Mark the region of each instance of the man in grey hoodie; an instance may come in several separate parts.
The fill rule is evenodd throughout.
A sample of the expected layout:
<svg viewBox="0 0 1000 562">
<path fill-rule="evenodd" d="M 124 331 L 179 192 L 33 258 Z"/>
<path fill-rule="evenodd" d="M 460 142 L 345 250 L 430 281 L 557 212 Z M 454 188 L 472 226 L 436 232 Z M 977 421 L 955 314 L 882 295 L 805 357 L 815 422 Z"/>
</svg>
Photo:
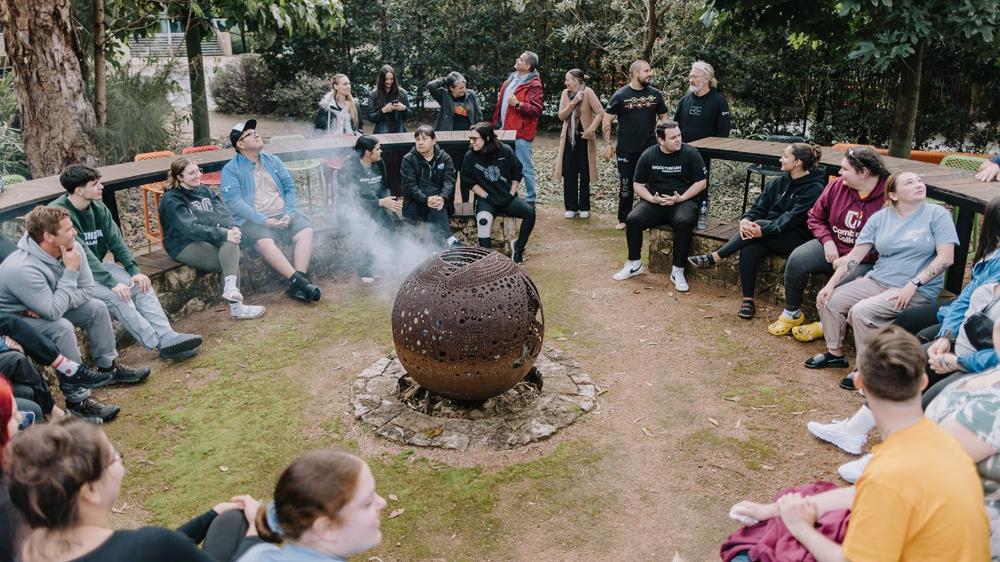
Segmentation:
<svg viewBox="0 0 1000 562">
<path fill-rule="evenodd" d="M 26 216 L 26 232 L 18 243 L 18 249 L 0 264 L 0 315 L 23 315 L 31 326 L 54 341 L 62 354 L 78 364 L 82 361 L 74 326 L 82 328 L 86 332 L 91 348 L 91 355 L 98 369 L 99 380 L 80 380 L 60 374 L 59 378 L 60 388 L 66 399 L 67 411 L 82 417 L 110 421 L 120 412 L 119 406 L 102 403 L 91 396 L 89 388 L 114 383 L 139 383 L 149 375 L 149 369 L 132 369 L 118 362 L 114 335 L 108 310 L 104 303 L 92 297 L 94 279 L 86 259 L 82 259 L 83 249 L 75 239 L 76 233 L 67 211 L 61 208 L 38 206 Z"/>
</svg>

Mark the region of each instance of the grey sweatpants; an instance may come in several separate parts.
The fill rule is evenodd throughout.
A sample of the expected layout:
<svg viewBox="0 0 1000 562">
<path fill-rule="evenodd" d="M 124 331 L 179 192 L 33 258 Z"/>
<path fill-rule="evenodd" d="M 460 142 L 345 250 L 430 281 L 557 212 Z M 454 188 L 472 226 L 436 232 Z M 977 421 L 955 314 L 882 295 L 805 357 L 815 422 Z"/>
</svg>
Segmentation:
<svg viewBox="0 0 1000 562">
<path fill-rule="evenodd" d="M 822 243 L 817 239 L 812 239 L 795 248 L 788 258 L 784 275 L 785 297 L 785 308 L 790 311 L 796 311 L 801 308 L 803 297 L 808 279 L 809 273 L 820 273 L 833 274 L 833 266 L 826 259 Z M 841 280 L 838 286 L 843 285 L 865 275 L 872 268 L 872 264 L 860 264 L 859 266 Z"/>
<path fill-rule="evenodd" d="M 198 241 L 187 244 L 177 256 L 177 261 L 201 271 L 214 272 L 221 272 L 224 276 L 236 276 L 238 281 L 239 273 L 240 249 L 239 245 L 226 241 L 218 244 L 205 241 Z"/>
<path fill-rule="evenodd" d="M 94 297 L 104 302 L 113 315 L 140 344 L 151 350 L 157 349 L 162 338 L 174 332 L 153 288 L 144 293 L 139 291 L 138 284 L 131 288 L 131 300 L 125 301 L 110 289 L 96 282 L 93 293 Z M 128 285 L 132 284 L 131 275 L 116 263 L 103 263 L 103 267 L 119 282 Z"/>
</svg>

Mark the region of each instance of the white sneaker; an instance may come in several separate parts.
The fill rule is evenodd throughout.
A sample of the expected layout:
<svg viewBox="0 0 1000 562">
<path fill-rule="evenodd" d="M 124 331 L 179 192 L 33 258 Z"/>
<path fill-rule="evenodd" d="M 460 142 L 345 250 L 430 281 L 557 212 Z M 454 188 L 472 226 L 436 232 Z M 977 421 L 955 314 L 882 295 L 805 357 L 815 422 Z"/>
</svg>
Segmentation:
<svg viewBox="0 0 1000 562">
<path fill-rule="evenodd" d="M 866 467 L 869 463 L 872 457 L 872 453 L 870 453 L 860 458 L 841 465 L 838 469 L 838 474 L 846 481 L 853 484 L 858 480 Z"/>
<path fill-rule="evenodd" d="M 233 288 L 223 292 L 222 297 L 225 300 L 232 303 L 238 302 L 242 302 L 244 297 L 241 293 L 238 288 L 233 287 Z"/>
<path fill-rule="evenodd" d="M 246 305 L 238 302 L 235 306 L 231 306 L 231 317 L 235 319 L 255 319 L 261 317 L 265 312 L 265 307 L 256 305 Z"/>
<path fill-rule="evenodd" d="M 564 217 L 567 219 L 571 219 L 575 218 L 576 214 L 576 212 L 568 210 L 564 212 Z"/>
<path fill-rule="evenodd" d="M 867 441 L 867 434 L 860 435 L 849 432 L 846 428 L 846 420 L 835 420 L 831 423 L 827 424 L 812 421 L 807 424 L 808 429 L 815 437 L 833 444 L 844 451 L 856 455 L 861 454 L 863 447 Z"/>
<path fill-rule="evenodd" d="M 640 261 L 635 267 L 629 265 L 633 262 L 626 262 L 623 269 L 613 275 L 613 279 L 620 281 L 625 280 L 629 278 L 643 273 L 643 267 Z"/>
<path fill-rule="evenodd" d="M 624 222 L 620 222 L 615 225 L 615 229 L 618 230 L 624 230 L 628 227 L 627 226 Z"/>
<path fill-rule="evenodd" d="M 586 219 L 590 217 L 590 212 L 588 211 L 580 211 L 579 214 L 579 218 L 584 219 Z"/>
<path fill-rule="evenodd" d="M 677 272 L 673 272 L 670 277 L 670 281 L 675 285 L 676 290 L 683 293 L 689 291 L 689 286 L 687 282 L 684 274 L 681 270 Z"/>
</svg>

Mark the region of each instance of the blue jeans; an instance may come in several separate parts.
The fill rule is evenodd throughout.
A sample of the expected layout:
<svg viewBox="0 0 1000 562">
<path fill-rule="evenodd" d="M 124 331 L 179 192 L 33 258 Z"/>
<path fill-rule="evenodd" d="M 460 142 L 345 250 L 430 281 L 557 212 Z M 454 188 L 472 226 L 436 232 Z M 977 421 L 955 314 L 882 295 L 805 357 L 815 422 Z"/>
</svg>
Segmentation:
<svg viewBox="0 0 1000 562">
<path fill-rule="evenodd" d="M 535 172 L 532 161 L 532 141 L 520 139 L 515 139 L 515 153 L 523 169 L 523 183 L 525 187 L 525 201 L 533 204 L 536 200 L 536 179 Z"/>
<path fill-rule="evenodd" d="M 163 338 L 174 333 L 167 317 L 153 288 L 144 293 L 139 292 L 138 285 L 134 285 L 131 290 L 132 297 L 131 301 L 124 301 L 109 288 L 96 282 L 93 292 L 94 297 L 104 302 L 114 317 L 118 319 L 133 338 L 146 348 L 152 350 L 158 349 Z M 103 263 L 103 267 L 111 274 L 115 281 L 128 285 L 131 284 L 131 275 L 116 263 Z"/>
</svg>

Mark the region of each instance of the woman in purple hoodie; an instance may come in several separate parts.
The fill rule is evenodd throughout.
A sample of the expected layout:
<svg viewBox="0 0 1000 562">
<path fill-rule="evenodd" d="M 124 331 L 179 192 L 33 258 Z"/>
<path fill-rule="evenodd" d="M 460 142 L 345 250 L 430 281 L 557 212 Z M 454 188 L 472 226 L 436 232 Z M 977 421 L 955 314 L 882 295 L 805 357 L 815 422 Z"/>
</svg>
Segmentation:
<svg viewBox="0 0 1000 562">
<path fill-rule="evenodd" d="M 784 274 L 785 302 L 784 310 L 775 322 L 767 327 L 770 334 L 782 337 L 790 332 L 800 341 L 811 341 L 824 336 L 820 322 L 805 324 L 805 316 L 800 309 L 809 273 L 831 274 L 844 263 L 844 258 L 854 247 L 855 239 L 869 218 L 884 206 L 884 186 L 889 175 L 880 156 L 872 149 L 865 147 L 849 148 L 842 160 L 838 177 L 829 183 L 819 198 L 808 212 L 807 225 L 814 238 L 796 248 L 789 256 Z M 863 261 L 842 283 L 848 282 L 867 273 L 878 255 L 873 251 Z"/>
</svg>

